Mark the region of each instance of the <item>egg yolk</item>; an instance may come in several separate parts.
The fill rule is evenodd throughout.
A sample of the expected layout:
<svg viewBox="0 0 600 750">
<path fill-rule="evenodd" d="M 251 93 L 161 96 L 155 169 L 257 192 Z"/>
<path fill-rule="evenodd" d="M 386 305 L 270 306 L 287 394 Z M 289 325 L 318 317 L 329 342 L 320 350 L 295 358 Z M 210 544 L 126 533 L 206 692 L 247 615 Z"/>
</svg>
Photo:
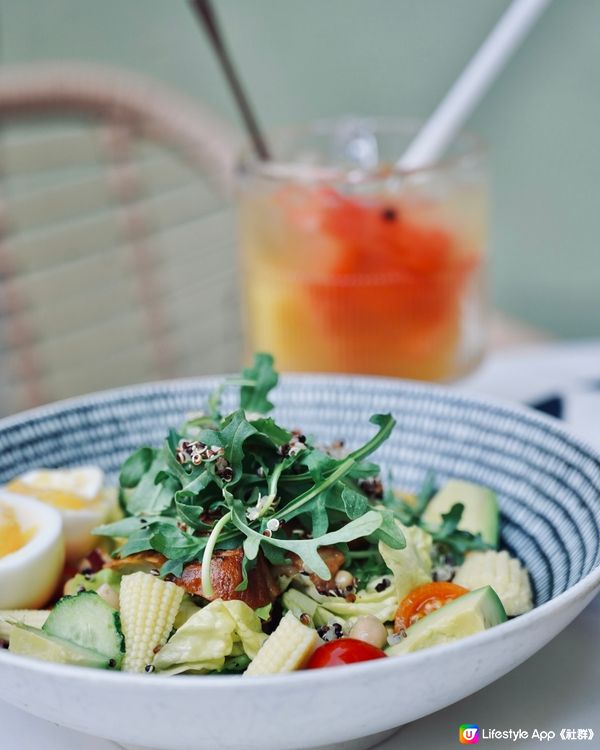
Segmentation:
<svg viewBox="0 0 600 750">
<path fill-rule="evenodd" d="M 16 493 L 34 497 L 39 500 L 60 509 L 78 510 L 84 508 L 90 507 L 90 503 L 84 500 L 79 496 L 74 493 L 59 489 L 50 488 L 34 487 L 17 479 L 10 482 L 7 486 L 7 490 Z"/>
<path fill-rule="evenodd" d="M 33 537 L 34 529 L 24 531 L 19 524 L 12 508 L 0 504 L 0 558 L 12 553 L 23 547 Z"/>
</svg>

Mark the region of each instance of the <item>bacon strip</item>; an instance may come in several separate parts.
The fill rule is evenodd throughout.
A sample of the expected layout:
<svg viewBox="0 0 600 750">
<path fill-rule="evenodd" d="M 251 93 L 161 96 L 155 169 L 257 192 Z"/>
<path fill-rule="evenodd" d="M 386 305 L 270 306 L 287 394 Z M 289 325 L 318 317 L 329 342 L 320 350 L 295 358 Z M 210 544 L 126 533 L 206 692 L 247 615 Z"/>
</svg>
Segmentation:
<svg viewBox="0 0 600 750">
<path fill-rule="evenodd" d="M 246 589 L 242 591 L 236 591 L 237 586 L 243 581 L 242 562 L 244 554 L 242 548 L 216 551 L 211 559 L 211 580 L 213 588 L 213 596 L 209 599 L 238 600 L 243 601 L 254 609 L 270 604 L 280 594 L 280 590 L 268 564 L 263 556 L 259 555 L 256 565 L 248 574 L 248 584 Z M 206 597 L 203 593 L 201 580 L 202 572 L 202 563 L 193 561 L 185 566 L 181 578 L 174 579 L 175 583 L 181 586 L 190 594 Z"/>
<path fill-rule="evenodd" d="M 154 569 L 159 570 L 166 561 L 166 557 L 160 553 L 150 550 L 129 555 L 123 558 L 113 559 L 106 563 L 105 567 L 111 568 L 122 574 L 128 574 L 140 571 L 145 572 L 149 572 Z"/>
<path fill-rule="evenodd" d="M 277 582 L 279 576 L 291 577 L 304 570 L 302 560 L 294 553 L 286 553 L 286 557 L 290 559 L 290 564 L 271 567 L 261 553 L 257 559 L 257 563 L 248 574 L 248 587 L 242 591 L 236 591 L 237 586 L 243 581 L 242 562 L 244 554 L 241 547 L 230 550 L 216 550 L 211 560 L 211 580 L 214 594 L 209 599 L 238 600 L 243 601 L 254 609 L 264 606 L 274 601 L 281 592 Z M 167 559 L 161 554 L 153 551 L 145 551 L 119 559 L 111 560 L 106 566 L 127 574 L 141 570 L 149 572 L 160 568 Z M 327 581 L 312 573 L 308 574 L 319 592 L 324 593 L 335 588 L 335 576 L 344 563 L 344 554 L 335 547 L 324 546 L 319 549 L 319 553 L 331 573 L 331 579 Z M 182 587 L 190 594 L 205 597 L 202 591 L 202 562 L 192 562 L 185 565 L 181 578 L 172 577 L 173 582 Z"/>
</svg>

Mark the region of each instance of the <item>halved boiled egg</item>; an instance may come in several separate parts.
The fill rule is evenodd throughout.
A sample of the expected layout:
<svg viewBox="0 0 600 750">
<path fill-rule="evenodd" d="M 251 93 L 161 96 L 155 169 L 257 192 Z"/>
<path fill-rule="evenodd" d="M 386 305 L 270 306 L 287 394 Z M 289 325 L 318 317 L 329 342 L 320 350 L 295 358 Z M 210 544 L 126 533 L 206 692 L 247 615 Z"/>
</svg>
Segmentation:
<svg viewBox="0 0 600 750">
<path fill-rule="evenodd" d="M 84 466 L 71 469 L 38 469 L 27 472 L 8 483 L 5 488 L 11 492 L 34 498 L 58 510 L 62 517 L 66 544 L 67 558 L 69 562 L 76 562 L 87 555 L 98 544 L 98 538 L 91 535 L 91 529 L 105 522 L 112 509 L 114 501 L 110 495 L 103 491 L 104 475 L 101 469 L 95 466 Z"/>
<path fill-rule="evenodd" d="M 62 519 L 58 511 L 36 500 L 16 495 L 0 489 L 0 609 L 22 609 L 42 607 L 54 593 L 62 574 L 65 558 L 65 548 L 62 529 Z"/>
</svg>

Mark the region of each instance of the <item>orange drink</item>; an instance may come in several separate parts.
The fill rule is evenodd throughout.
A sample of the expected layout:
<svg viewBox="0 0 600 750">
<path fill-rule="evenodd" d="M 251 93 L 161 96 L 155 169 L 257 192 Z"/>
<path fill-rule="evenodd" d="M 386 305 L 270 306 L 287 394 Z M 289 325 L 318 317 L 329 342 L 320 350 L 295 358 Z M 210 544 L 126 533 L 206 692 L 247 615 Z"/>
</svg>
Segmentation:
<svg viewBox="0 0 600 750">
<path fill-rule="evenodd" d="M 354 129 L 321 122 L 290 139 L 278 163 L 243 163 L 239 192 L 242 268 L 247 354 L 259 350 L 273 353 L 281 370 L 365 373 L 428 380 L 449 380 L 471 370 L 482 356 L 485 337 L 484 263 L 486 236 L 486 196 L 481 154 L 469 144 L 432 168 L 403 173 L 387 166 L 385 161 L 401 154 L 409 129 L 393 122 L 360 121 Z M 366 163 L 355 164 L 346 154 L 368 154 L 369 142 L 376 155 Z"/>
</svg>

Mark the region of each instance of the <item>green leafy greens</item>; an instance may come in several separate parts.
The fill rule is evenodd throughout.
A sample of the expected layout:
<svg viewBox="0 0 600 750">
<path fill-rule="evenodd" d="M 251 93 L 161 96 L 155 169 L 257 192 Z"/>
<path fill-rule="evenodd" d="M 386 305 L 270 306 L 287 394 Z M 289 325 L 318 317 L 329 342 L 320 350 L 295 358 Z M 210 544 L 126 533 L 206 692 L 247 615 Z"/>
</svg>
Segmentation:
<svg viewBox="0 0 600 750">
<path fill-rule="evenodd" d="M 477 550 L 484 550 L 492 548 L 482 538 L 480 534 L 474 534 L 459 527 L 464 510 L 464 505 L 458 502 L 443 516 L 441 525 L 433 526 L 424 522 L 422 516 L 429 502 L 433 497 L 438 489 L 434 473 L 429 471 L 421 487 L 411 503 L 400 497 L 393 491 L 391 481 L 384 495 L 382 502 L 392 516 L 406 526 L 418 526 L 431 535 L 435 545 L 435 557 L 439 563 L 449 559 L 456 565 L 462 563 L 467 552 Z M 368 568 L 377 566 L 379 561 L 370 560 L 365 563 Z"/>
<path fill-rule="evenodd" d="M 242 589 L 247 583 L 247 575 L 261 551 L 271 563 L 285 563 L 287 552 L 299 556 L 307 568 L 326 580 L 332 575 L 317 550 L 324 545 L 338 545 L 346 550 L 348 544 L 362 538 L 375 549 L 380 540 L 396 551 L 405 548 L 404 536 L 393 511 L 384 505 L 375 507 L 361 487 L 361 480 L 378 475 L 379 467 L 368 459 L 389 436 L 396 422 L 390 414 L 375 414 L 370 420 L 377 430 L 368 442 L 340 458 L 318 447 L 300 433 L 280 426 L 268 414 L 274 407 L 268 396 L 278 381 L 271 356 L 258 353 L 252 366 L 243 370 L 242 375 L 220 386 L 208 399 L 206 412 L 190 419 L 177 430 L 171 430 L 161 447 L 142 446 L 123 463 L 119 479 L 121 500 L 125 514 L 124 519 L 95 529 L 96 534 L 124 540 L 116 554 L 123 556 L 154 549 L 167 559 L 160 573 L 180 576 L 184 566 L 192 561 L 202 560 L 202 589 L 208 598 L 211 594 L 210 561 L 216 550 L 242 547 L 244 554 Z M 229 414 L 221 414 L 222 393 L 227 384 L 240 387 L 240 408 Z"/>
</svg>

